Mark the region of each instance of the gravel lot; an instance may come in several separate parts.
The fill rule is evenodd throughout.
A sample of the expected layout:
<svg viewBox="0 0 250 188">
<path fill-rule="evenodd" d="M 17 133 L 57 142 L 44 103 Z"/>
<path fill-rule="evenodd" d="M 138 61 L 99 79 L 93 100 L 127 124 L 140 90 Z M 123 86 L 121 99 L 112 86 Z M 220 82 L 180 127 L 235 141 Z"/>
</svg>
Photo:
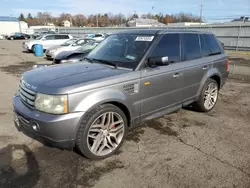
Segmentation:
<svg viewBox="0 0 250 188">
<path fill-rule="evenodd" d="M 12 97 L 16 91 L 22 71 L 29 69 L 36 62 L 44 60 L 31 54 L 22 52 L 21 41 L 0 41 L 0 83 L 1 87 L 0 94 L 1 99 L 0 118 L 0 187 L 35 187 L 39 188 L 48 187 L 66 188 L 70 187 L 85 188 L 89 187 L 104 188 L 123 187 L 130 188 L 151 188 L 155 187 L 173 188 L 177 187 L 192 188 L 225 187 L 239 187 L 246 188 L 250 187 L 250 94 L 250 82 L 245 80 L 229 79 L 224 88 L 220 91 L 219 100 L 214 110 L 206 114 L 195 112 L 189 109 L 184 109 L 172 114 L 148 122 L 143 126 L 131 130 L 126 141 L 118 154 L 102 161 L 90 161 L 73 151 L 64 151 L 52 148 L 46 147 L 18 132 L 14 126 L 12 115 Z"/>
</svg>

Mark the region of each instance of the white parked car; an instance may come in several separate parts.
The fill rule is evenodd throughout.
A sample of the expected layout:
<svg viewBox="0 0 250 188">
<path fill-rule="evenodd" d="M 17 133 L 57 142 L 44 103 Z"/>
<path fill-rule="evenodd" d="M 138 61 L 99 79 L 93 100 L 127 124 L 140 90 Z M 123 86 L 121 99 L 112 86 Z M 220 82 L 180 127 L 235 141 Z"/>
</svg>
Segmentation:
<svg viewBox="0 0 250 188">
<path fill-rule="evenodd" d="M 47 49 L 45 53 L 47 59 L 54 59 L 60 52 L 65 51 L 72 51 L 77 49 L 81 46 L 91 41 L 95 41 L 93 39 L 85 38 L 81 38 L 76 40 L 75 41 L 68 45 L 67 46 L 68 42 L 68 41 L 61 45 L 62 46 L 58 46 L 52 47 Z M 72 38 L 71 40 L 73 40 Z"/>
<path fill-rule="evenodd" d="M 3 40 L 4 38 L 1 34 L 0 36 L 0 40 Z"/>
<path fill-rule="evenodd" d="M 74 38 L 70 35 L 66 34 L 47 34 L 39 37 L 34 40 L 29 40 L 25 42 L 23 42 L 23 48 L 27 50 L 35 52 L 34 51 L 34 47 L 36 44 L 40 44 L 42 45 L 44 50 L 48 49 L 49 48 L 54 46 L 63 44 L 64 43 L 68 40 Z"/>
</svg>

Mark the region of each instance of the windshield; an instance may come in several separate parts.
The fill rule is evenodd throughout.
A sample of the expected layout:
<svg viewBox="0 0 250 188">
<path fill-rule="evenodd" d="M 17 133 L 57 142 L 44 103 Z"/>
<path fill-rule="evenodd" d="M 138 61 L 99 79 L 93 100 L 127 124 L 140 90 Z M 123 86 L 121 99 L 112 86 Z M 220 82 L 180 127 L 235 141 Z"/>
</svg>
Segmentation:
<svg viewBox="0 0 250 188">
<path fill-rule="evenodd" d="M 84 39 L 80 39 L 76 41 L 71 45 L 74 46 L 82 46 L 82 45 L 87 43 L 91 40 Z"/>
<path fill-rule="evenodd" d="M 37 36 L 36 40 L 41 40 L 43 37 L 43 35 L 42 35 L 38 37 Z"/>
<path fill-rule="evenodd" d="M 75 39 L 69 39 L 71 40 L 68 40 L 64 43 L 60 45 L 62 46 L 68 46 L 72 44 L 77 40 Z"/>
<path fill-rule="evenodd" d="M 85 44 L 79 48 L 78 49 L 78 50 L 83 51 L 93 50 L 95 47 L 99 45 L 99 43 L 95 42 L 90 42 Z"/>
<path fill-rule="evenodd" d="M 101 42 L 99 46 L 97 47 L 92 51 L 90 53 L 87 57 L 90 59 L 97 59 L 105 61 L 109 61 L 114 63 L 118 65 L 118 67 L 123 67 L 128 68 L 135 69 L 144 55 L 154 38 L 154 36 L 142 35 L 125 34 L 121 35 L 112 35 L 110 36 L 102 42 Z"/>
</svg>

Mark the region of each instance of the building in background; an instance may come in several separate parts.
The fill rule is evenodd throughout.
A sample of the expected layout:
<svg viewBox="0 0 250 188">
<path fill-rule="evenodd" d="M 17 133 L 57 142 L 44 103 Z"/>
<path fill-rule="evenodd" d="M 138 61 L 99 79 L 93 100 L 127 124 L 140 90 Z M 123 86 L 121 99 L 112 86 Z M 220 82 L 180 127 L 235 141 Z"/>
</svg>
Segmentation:
<svg viewBox="0 0 250 188">
<path fill-rule="evenodd" d="M 64 27 L 71 27 L 71 22 L 67 20 L 64 20 L 62 24 Z"/>
<path fill-rule="evenodd" d="M 14 17 L 0 16 L 0 34 L 4 35 L 8 35 L 12 33 L 18 32 L 27 33 L 28 28 L 28 24 L 27 23 L 23 21 L 19 21 L 18 19 Z"/>
<path fill-rule="evenodd" d="M 130 27 L 166 27 L 166 25 L 162 23 L 158 22 L 158 20 L 151 19 L 147 19 L 138 18 L 128 21 L 127 25 Z"/>
<path fill-rule="evenodd" d="M 169 22 L 168 27 L 186 27 L 193 26 L 206 25 L 207 23 L 193 22 L 178 22 L 176 23 L 170 23 Z"/>
</svg>

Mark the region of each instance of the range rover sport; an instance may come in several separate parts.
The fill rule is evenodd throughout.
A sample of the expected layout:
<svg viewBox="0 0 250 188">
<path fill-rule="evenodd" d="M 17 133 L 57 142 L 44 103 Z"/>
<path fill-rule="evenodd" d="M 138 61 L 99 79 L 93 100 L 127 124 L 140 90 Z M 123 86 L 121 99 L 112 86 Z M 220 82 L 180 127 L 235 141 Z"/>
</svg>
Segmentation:
<svg viewBox="0 0 250 188">
<path fill-rule="evenodd" d="M 25 72 L 21 78 L 19 90 L 13 98 L 15 124 L 17 128 L 33 138 L 55 147 L 64 148 L 71 148 L 75 147 L 85 156 L 91 159 L 100 159 L 108 157 L 118 150 L 126 137 L 129 128 L 149 120 L 169 113 L 193 103 L 200 111 L 207 112 L 213 109 L 217 101 L 219 91 L 226 81 L 228 74 L 228 60 L 220 43 L 212 33 L 184 30 L 132 30 L 119 32 L 111 35 L 97 46 L 84 60 L 78 63 L 65 64 L 46 67 Z"/>
</svg>

